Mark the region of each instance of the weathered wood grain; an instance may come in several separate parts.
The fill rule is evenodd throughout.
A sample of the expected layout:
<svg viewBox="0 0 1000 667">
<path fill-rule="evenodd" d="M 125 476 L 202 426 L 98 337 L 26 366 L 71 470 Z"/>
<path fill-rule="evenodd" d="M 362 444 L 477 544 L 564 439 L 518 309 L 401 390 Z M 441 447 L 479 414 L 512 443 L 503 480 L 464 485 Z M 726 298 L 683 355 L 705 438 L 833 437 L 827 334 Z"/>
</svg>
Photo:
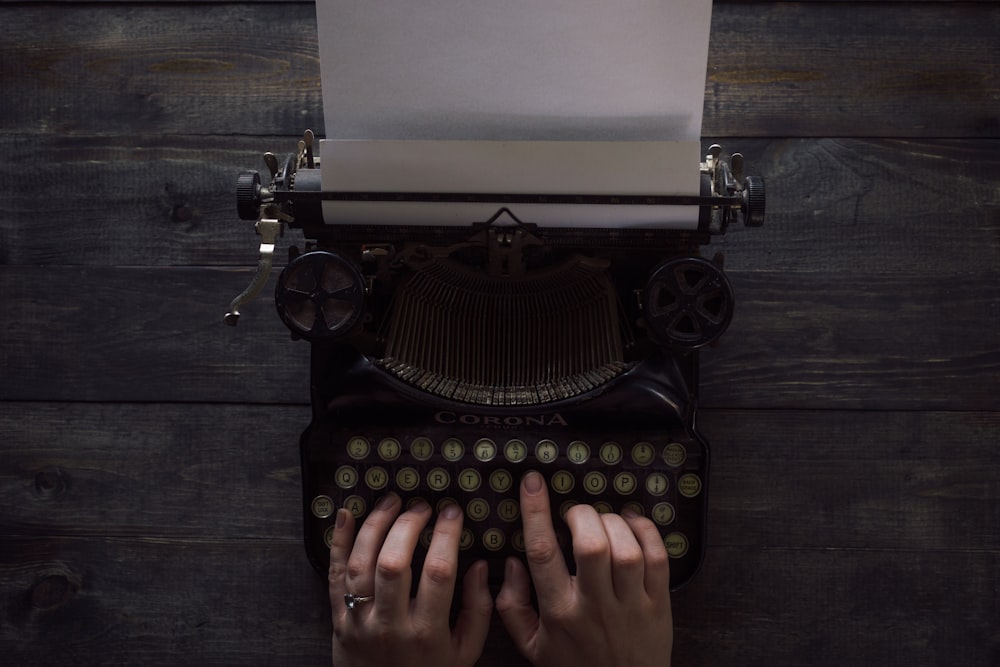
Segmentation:
<svg viewBox="0 0 1000 667">
<path fill-rule="evenodd" d="M 1000 393 L 1000 351 L 995 334 L 1000 327 L 1000 278 L 995 271 L 945 274 L 928 277 L 845 271 L 840 272 L 729 272 L 739 301 L 733 323 L 719 346 L 702 354 L 702 398 L 707 407 L 994 410 Z M 291 341 L 273 309 L 273 299 L 266 293 L 244 309 L 244 316 L 236 329 L 221 324 L 230 298 L 249 283 L 250 271 L 190 268 L 0 267 L 0 317 L 7 323 L 0 331 L 0 363 L 5 367 L 0 390 L 1 400 L 174 401 L 297 403 L 308 402 L 308 343 Z"/>
<path fill-rule="evenodd" d="M 292 406 L 158 404 L 6 403 L 0 411 L 0 460 L 0 534 L 32 537 L 115 538 L 185 541 L 216 540 L 265 540 L 299 543 L 302 529 L 298 436 L 309 420 L 308 409 Z M 712 447 L 709 505 L 710 548 L 904 549 L 945 551 L 1000 550 L 1000 462 L 994 451 L 1000 424 L 1000 412 L 938 412 L 730 410 L 703 410 L 700 421 Z"/>
<path fill-rule="evenodd" d="M 93 538 L 13 538 L 0 556 L 0 594 L 7 603 L 0 610 L 0 644 L 12 665 L 126 664 L 173 665 L 195 659 L 199 665 L 329 665 L 328 609 L 323 584 L 299 559 L 298 546 L 270 540 L 192 541 Z M 933 550 L 744 549 L 725 547 L 712 550 L 698 579 L 673 597 L 676 636 L 673 665 L 800 667 L 804 655 L 816 667 L 850 665 L 993 665 L 1000 656 L 1000 640 L 995 625 L 1000 552 L 987 550 L 942 552 Z M 480 667 L 522 665 L 495 615 L 493 627 Z"/>
<path fill-rule="evenodd" d="M 5 37 L 0 44 L 0 155 L 0 489 L 0 663 L 15 665 L 329 664 L 329 616 L 322 579 L 308 566 L 301 543 L 298 435 L 308 419 L 308 345 L 289 341 L 266 293 L 249 307 L 236 331 L 220 324 L 228 302 L 249 280 L 257 238 L 233 213 L 233 180 L 240 169 L 259 168 L 263 150 L 285 151 L 305 127 L 325 134 L 312 2 L 0 2 Z M 723 2 L 714 9 L 703 135 L 746 154 L 748 166 L 768 181 L 768 224 L 717 239 L 704 252 L 722 251 L 737 294 L 737 314 L 721 346 L 703 351 L 701 427 L 712 445 L 708 553 L 701 573 L 674 597 L 677 666 L 1000 665 L 1000 398 L 1000 66 L 1000 2 Z M 481 667 L 523 665 L 496 619 Z"/>
<path fill-rule="evenodd" d="M 0 552 L 0 642 L 15 665 L 86 664 L 96 655 L 105 663 L 173 664 L 195 654 L 201 664 L 323 664 L 328 653 L 327 609 L 322 581 L 307 565 L 299 541 L 295 440 L 303 409 L 220 405 L 79 405 L 7 404 L 2 418 L 4 475 L 0 479 L 4 547 Z M 998 414 L 804 411 L 706 411 L 702 421 L 713 444 L 709 550 L 701 574 L 674 597 L 677 665 L 797 665 L 805 655 L 816 665 L 858 664 L 905 665 L 992 664 L 1000 647 L 995 625 L 1000 569 L 1000 469 L 993 450 Z M 483 666 L 519 664 L 496 618 Z"/>
<path fill-rule="evenodd" d="M 924 277 L 943 273 L 988 271 L 1000 266 L 1000 140 L 721 139 L 726 149 L 744 153 L 750 173 L 764 177 L 769 191 L 765 227 L 751 230 L 732 228 L 726 236 L 715 239 L 705 252 L 725 251 L 729 268 L 747 270 L 913 273 Z M 264 169 L 261 156 L 266 149 L 281 154 L 292 149 L 295 137 L 221 138 L 119 136 L 106 138 L 0 136 L 0 151 L 8 158 L 0 163 L 0 180 L 17 185 L 0 213 L 0 264 L 17 265 L 171 266 L 210 265 L 255 267 L 257 242 L 251 223 L 239 220 L 235 212 L 235 178 L 243 169 Z M 301 232 L 289 230 L 279 244 L 277 263 L 282 265 L 286 247 L 302 241 Z"/>
<path fill-rule="evenodd" d="M 0 50 L 3 67 L 0 83 L 6 97 L 2 117 L 5 130 L 28 134 L 118 135 L 123 134 L 265 135 L 295 132 L 305 126 L 324 134 L 314 7 L 311 3 L 199 4 L 197 12 L 184 5 L 104 4 L 96 13 L 89 5 L 65 4 L 56 13 L 34 3 L 0 5 L 7 35 Z M 795 3 L 719 4 L 713 13 L 703 132 L 707 136 L 819 136 L 976 137 L 1000 135 L 996 102 L 1000 85 L 997 63 L 997 31 L 982 29 L 1000 22 L 1000 6 L 994 3 L 964 4 L 959 12 L 952 3 L 860 3 Z M 47 39 L 35 38 L 42 24 Z"/>
</svg>

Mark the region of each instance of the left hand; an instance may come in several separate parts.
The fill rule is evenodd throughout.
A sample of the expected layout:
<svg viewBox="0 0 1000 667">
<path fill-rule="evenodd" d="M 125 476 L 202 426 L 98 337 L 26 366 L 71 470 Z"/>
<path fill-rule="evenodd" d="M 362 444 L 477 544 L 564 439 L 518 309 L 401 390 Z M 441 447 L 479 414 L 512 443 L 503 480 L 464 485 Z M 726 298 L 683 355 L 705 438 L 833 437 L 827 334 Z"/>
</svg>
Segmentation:
<svg viewBox="0 0 1000 667">
<path fill-rule="evenodd" d="M 355 521 L 351 512 L 343 508 L 338 511 L 330 550 L 329 591 L 333 623 L 333 665 L 342 667 L 471 667 L 481 655 L 488 632 L 493 603 L 487 584 L 487 565 L 482 560 L 470 567 L 463 580 L 464 589 L 462 607 L 454 629 L 449 627 L 449 616 L 457 575 L 458 549 L 463 520 L 461 508 L 455 505 L 443 509 L 437 518 L 415 598 L 411 599 L 411 561 L 421 533 L 431 518 L 431 508 L 423 502 L 400 515 L 401 501 L 394 493 L 379 500 L 355 538 Z M 345 593 L 375 597 L 353 609 L 346 609 Z"/>
</svg>

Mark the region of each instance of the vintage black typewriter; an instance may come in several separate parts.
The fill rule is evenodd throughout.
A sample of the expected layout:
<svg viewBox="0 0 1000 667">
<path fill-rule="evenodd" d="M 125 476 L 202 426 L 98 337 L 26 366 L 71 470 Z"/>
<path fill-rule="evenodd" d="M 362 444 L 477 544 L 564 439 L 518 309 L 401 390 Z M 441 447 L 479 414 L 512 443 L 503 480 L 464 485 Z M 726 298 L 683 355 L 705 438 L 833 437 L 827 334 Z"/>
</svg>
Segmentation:
<svg viewBox="0 0 1000 667">
<path fill-rule="evenodd" d="M 535 468 L 548 478 L 555 523 L 572 564 L 568 532 L 560 517 L 575 503 L 589 503 L 602 513 L 630 508 L 656 522 L 671 559 L 671 586 L 676 589 L 694 574 L 705 550 L 709 449 L 697 428 L 699 349 L 717 340 L 730 323 L 735 297 L 718 258 L 704 259 L 699 248 L 734 222 L 753 227 L 764 223 L 764 181 L 743 175 L 742 155 L 723 160 L 720 146 L 713 146 L 700 166 L 701 192 L 699 196 L 357 192 L 323 190 L 313 135 L 309 132 L 285 160 L 266 154 L 267 173 L 244 172 L 237 181 L 238 216 L 254 222 L 261 241 L 259 269 L 248 289 L 233 301 L 225 321 L 235 325 L 239 307 L 265 286 L 275 242 L 284 226 L 301 230 L 308 243 L 292 251 L 275 289 L 277 312 L 294 337 L 310 341 L 312 420 L 300 439 L 305 540 L 310 563 L 325 573 L 335 510 L 346 506 L 361 520 L 381 495 L 394 490 L 408 503 L 423 497 L 434 507 L 454 501 L 466 510 L 461 559 L 496 558 L 524 552 L 517 487 L 524 472 Z M 519 215 L 521 205 L 569 203 L 595 207 L 670 205 L 696 207 L 698 223 L 693 229 L 547 228 Z M 330 201 L 481 202 L 496 208 L 492 216 L 460 226 L 370 225 L 324 219 L 323 204 Z"/>
</svg>

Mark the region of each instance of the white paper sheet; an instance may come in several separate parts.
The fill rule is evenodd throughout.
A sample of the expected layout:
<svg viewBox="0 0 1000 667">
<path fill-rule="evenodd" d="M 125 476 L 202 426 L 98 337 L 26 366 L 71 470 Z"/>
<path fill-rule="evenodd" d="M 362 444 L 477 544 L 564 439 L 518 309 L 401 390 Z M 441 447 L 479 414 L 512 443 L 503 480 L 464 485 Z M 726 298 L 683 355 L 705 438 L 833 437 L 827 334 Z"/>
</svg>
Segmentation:
<svg viewBox="0 0 1000 667">
<path fill-rule="evenodd" d="M 316 0 L 327 139 L 372 140 L 370 161 L 411 162 L 424 170 L 436 160 L 412 157 L 417 146 L 387 152 L 380 140 L 601 142 L 615 154 L 608 158 L 625 177 L 616 182 L 636 182 L 644 194 L 698 194 L 699 147 L 712 0 Z M 478 160 L 465 149 L 453 172 L 490 174 L 488 182 L 470 184 L 470 191 L 516 191 L 512 175 L 528 170 L 539 191 L 555 192 L 565 175 L 514 166 L 502 159 L 503 168 L 468 169 Z M 350 172 L 350 164 L 340 165 L 341 156 L 357 159 L 363 144 L 344 151 L 323 144 L 323 189 L 350 189 L 338 176 Z M 643 155 L 646 142 L 683 142 L 674 154 L 677 168 L 661 169 L 651 190 Z M 640 220 L 631 219 L 636 207 L 624 207 L 621 216 L 600 207 L 610 225 L 654 224 L 664 213 L 647 210 Z M 569 188 L 575 193 L 610 194 L 606 181 L 595 181 L 574 169 L 580 185 Z M 414 177 L 403 174 L 379 184 L 378 190 L 413 191 Z M 410 224 L 389 207 L 367 215 L 367 222 Z M 325 217 L 355 214 L 352 210 L 325 205 Z M 446 217 L 461 219 L 471 213 L 451 210 Z M 695 220 L 698 211 L 690 207 L 683 216 Z M 444 191 L 463 191 L 451 185 Z M 634 160 L 626 153 L 635 148 Z"/>
<path fill-rule="evenodd" d="M 699 142 L 450 141 L 323 141 L 321 145 L 323 189 L 354 192 L 477 193 L 638 195 L 665 194 L 664 183 L 671 183 L 677 191 L 698 194 L 700 179 L 698 168 Z M 697 223 L 697 208 L 676 206 L 558 205 L 517 203 L 506 206 L 521 220 L 547 226 L 574 227 L 648 227 L 693 228 Z M 467 203 L 324 202 L 325 220 L 365 224 L 463 225 L 488 220 L 503 204 Z"/>
</svg>

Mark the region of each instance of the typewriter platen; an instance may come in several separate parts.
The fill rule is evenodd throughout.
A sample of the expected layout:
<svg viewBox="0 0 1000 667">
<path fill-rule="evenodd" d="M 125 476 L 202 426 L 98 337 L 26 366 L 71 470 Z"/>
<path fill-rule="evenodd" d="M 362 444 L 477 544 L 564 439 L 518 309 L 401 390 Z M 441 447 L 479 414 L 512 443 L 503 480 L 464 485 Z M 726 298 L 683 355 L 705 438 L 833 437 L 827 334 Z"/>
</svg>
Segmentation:
<svg viewBox="0 0 1000 667">
<path fill-rule="evenodd" d="M 437 508 L 454 501 L 466 510 L 460 557 L 464 562 L 524 553 L 517 487 L 524 472 L 537 469 L 547 477 L 557 532 L 572 565 L 571 546 L 562 515 L 575 503 L 590 503 L 601 512 L 630 508 L 656 522 L 671 559 L 671 588 L 679 587 L 695 573 L 705 548 L 709 445 L 697 430 L 699 349 L 717 340 L 730 323 L 735 299 L 719 258 L 701 258 L 700 247 L 735 223 L 753 227 L 764 223 L 764 185 L 762 179 L 744 176 L 742 155 L 725 158 L 715 145 L 700 165 L 700 196 L 553 195 L 323 191 L 313 135 L 309 132 L 285 161 L 266 153 L 267 173 L 241 173 L 236 187 L 239 217 L 255 222 L 261 241 L 259 268 L 249 288 L 232 302 L 226 323 L 236 324 L 238 309 L 266 284 L 276 241 L 284 226 L 301 229 L 307 244 L 293 249 L 274 291 L 278 314 L 294 336 L 311 342 L 312 420 L 300 439 L 305 543 L 312 566 L 325 573 L 335 510 L 346 506 L 361 520 L 381 495 L 394 490 L 407 503 L 421 497 Z M 545 228 L 517 216 L 519 204 L 689 205 L 698 208 L 697 229 Z M 322 202 L 334 200 L 413 202 L 484 201 L 495 205 L 494 216 L 462 226 L 361 225 L 323 219 Z"/>
</svg>

